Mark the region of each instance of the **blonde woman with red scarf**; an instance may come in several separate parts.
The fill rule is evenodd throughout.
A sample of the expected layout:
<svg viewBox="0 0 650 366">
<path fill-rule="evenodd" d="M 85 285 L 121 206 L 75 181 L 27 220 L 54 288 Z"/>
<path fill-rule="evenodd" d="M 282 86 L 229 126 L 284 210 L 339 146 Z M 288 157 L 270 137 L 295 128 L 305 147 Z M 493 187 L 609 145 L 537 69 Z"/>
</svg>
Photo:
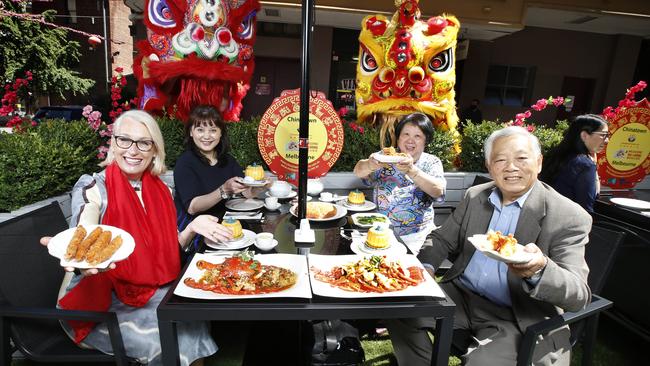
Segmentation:
<svg viewBox="0 0 650 366">
<path fill-rule="evenodd" d="M 72 195 L 72 226 L 79 224 L 106 224 L 124 229 L 134 237 L 136 244 L 135 250 L 126 260 L 112 264 L 107 271 L 86 270 L 72 278 L 58 304 L 62 309 L 113 311 L 117 313 L 127 355 L 151 366 L 161 364 L 159 335 L 156 308 L 169 288 L 169 284 L 180 275 L 180 251 L 186 248 L 196 233 L 220 242 L 232 238 L 231 230 L 221 225 L 215 217 L 207 215 L 198 216 L 181 232 L 177 232 L 175 208 L 170 189 L 157 177 L 166 170 L 164 163 L 165 155 L 163 138 L 156 121 L 147 112 L 132 110 L 124 113 L 115 121 L 108 156 L 102 164 L 105 170 L 92 176 L 84 174 L 75 185 Z M 216 352 L 218 348 L 210 335 L 208 323 L 200 322 L 178 324 L 178 337 L 181 365 L 201 365 L 204 358 Z M 106 353 L 113 353 L 105 324 L 71 321 L 62 325 L 72 339 L 82 347 L 90 347 Z M 47 244 L 49 238 L 43 238 L 42 243 Z"/>
</svg>

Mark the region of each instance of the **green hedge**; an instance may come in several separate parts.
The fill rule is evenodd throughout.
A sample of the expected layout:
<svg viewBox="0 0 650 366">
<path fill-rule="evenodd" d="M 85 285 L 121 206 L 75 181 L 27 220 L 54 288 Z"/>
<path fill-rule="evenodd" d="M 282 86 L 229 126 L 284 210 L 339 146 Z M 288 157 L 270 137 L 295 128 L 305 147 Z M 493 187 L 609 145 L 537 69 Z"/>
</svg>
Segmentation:
<svg viewBox="0 0 650 366">
<path fill-rule="evenodd" d="M 257 137 L 257 131 L 260 121 L 260 117 L 254 117 L 249 120 L 244 120 L 234 123 L 229 123 L 227 126 L 228 133 L 231 149 L 231 153 L 237 162 L 243 167 L 255 163 L 264 165 L 261 155 L 258 148 Z M 268 169 L 266 165 L 264 169 Z"/>
<path fill-rule="evenodd" d="M 60 143 L 54 140 L 49 140 L 35 133 L 11 134 L 1 133 L 0 138 L 0 211 L 11 211 L 27 204 L 39 201 L 68 191 L 76 181 L 83 173 L 87 173 L 86 168 L 88 164 L 88 151 L 84 151 L 80 146 L 74 147 L 67 143 Z"/>
<path fill-rule="evenodd" d="M 27 204 L 68 191 L 81 174 L 98 171 L 97 147 L 102 139 L 83 121 L 70 122 L 60 121 L 48 121 L 19 134 L 0 134 L 0 211 L 12 210 Z M 453 169 L 452 163 L 458 160 L 461 164 L 459 170 L 485 172 L 482 148 L 483 141 L 495 130 L 502 127 L 502 123 L 485 121 L 479 124 L 467 123 L 461 143 L 462 152 L 456 160 L 453 137 L 449 133 L 437 131 L 432 141 L 424 150 L 441 158 L 446 171 Z M 379 149 L 379 128 L 363 126 L 363 133 L 344 122 L 345 141 L 341 155 L 332 169 L 333 172 L 351 171 L 359 159 L 365 158 Z M 242 166 L 254 163 L 263 163 L 257 144 L 257 132 L 260 118 L 253 119 L 227 125 L 233 155 Z M 162 117 L 158 119 L 164 137 L 167 155 L 166 164 L 172 170 L 178 157 L 183 151 L 183 124 L 176 119 Z M 534 133 L 540 140 L 544 153 L 561 141 L 563 132 L 568 126 L 567 122 L 559 121 L 556 128 L 537 127 Z"/>
<path fill-rule="evenodd" d="M 463 171 L 472 172 L 487 172 L 484 161 L 483 148 L 483 143 L 491 133 L 503 127 L 503 123 L 490 121 L 483 121 L 481 124 L 475 124 L 470 122 L 464 127 L 461 145 L 462 150 L 459 157 L 460 164 L 459 169 Z M 568 127 L 568 121 L 558 121 L 555 128 L 551 128 L 544 126 L 537 126 L 533 134 L 538 137 L 544 155 L 554 146 L 558 144 L 562 139 L 564 132 Z"/>
<path fill-rule="evenodd" d="M 99 171 L 98 165 L 101 160 L 97 158 L 97 149 L 102 142 L 102 138 L 94 131 L 89 126 L 87 122 L 83 121 L 47 120 L 34 127 L 30 128 L 29 132 L 34 133 L 42 137 L 44 141 L 52 143 L 56 145 L 68 145 L 75 148 L 79 148 L 79 153 L 85 162 L 81 170 L 88 173 Z"/>
<path fill-rule="evenodd" d="M 331 171 L 338 172 L 352 171 L 358 160 L 366 157 L 379 150 L 379 128 L 363 126 L 363 133 L 350 127 L 349 123 L 343 123 L 344 131 L 344 145 L 340 156 Z M 245 166 L 254 162 L 264 164 L 257 143 L 257 131 L 260 121 L 260 117 L 255 117 L 249 120 L 228 124 L 228 131 L 232 153 L 241 166 Z M 432 143 L 427 147 L 426 151 L 440 157 L 446 169 L 451 168 L 454 159 L 453 138 L 449 133 L 441 132 L 436 132 Z"/>
<path fill-rule="evenodd" d="M 164 117 L 157 118 L 165 143 L 165 151 L 166 155 L 165 160 L 165 164 L 169 169 L 173 169 L 176 161 L 180 155 L 184 150 L 184 146 L 183 142 L 184 136 L 184 126 L 182 122 L 176 119 Z"/>
</svg>

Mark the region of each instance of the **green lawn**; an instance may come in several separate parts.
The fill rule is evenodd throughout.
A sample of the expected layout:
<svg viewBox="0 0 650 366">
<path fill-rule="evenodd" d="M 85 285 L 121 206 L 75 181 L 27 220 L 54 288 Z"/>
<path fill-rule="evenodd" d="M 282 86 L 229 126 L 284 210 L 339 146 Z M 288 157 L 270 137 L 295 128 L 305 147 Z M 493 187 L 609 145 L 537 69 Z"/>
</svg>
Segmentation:
<svg viewBox="0 0 650 366">
<path fill-rule="evenodd" d="M 624 366 L 648 364 L 644 352 L 650 345 L 628 331 L 618 326 L 606 317 L 601 317 L 597 346 L 594 355 L 594 366 Z M 387 335 L 369 337 L 365 335 L 362 339 L 362 343 L 366 356 L 365 366 L 395 366 L 396 362 L 393 356 L 393 348 Z M 234 337 L 231 333 L 216 341 L 222 346 L 219 352 L 207 360 L 206 366 L 241 366 L 245 342 L 239 337 Z M 580 365 L 581 350 L 579 346 L 574 349 L 571 365 L 576 366 Z M 11 366 L 30 366 L 39 364 L 26 361 L 14 361 Z M 460 365 L 460 361 L 453 356 L 449 361 L 450 366 Z M 47 364 L 51 366 L 57 365 Z"/>
</svg>

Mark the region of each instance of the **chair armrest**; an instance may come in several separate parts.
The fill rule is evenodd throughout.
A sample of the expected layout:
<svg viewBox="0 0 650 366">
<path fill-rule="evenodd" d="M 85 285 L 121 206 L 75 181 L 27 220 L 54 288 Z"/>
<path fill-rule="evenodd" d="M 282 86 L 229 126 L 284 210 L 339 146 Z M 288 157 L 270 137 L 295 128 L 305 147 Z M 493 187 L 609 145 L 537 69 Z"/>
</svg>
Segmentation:
<svg viewBox="0 0 650 366">
<path fill-rule="evenodd" d="M 456 208 L 456 206 L 447 204 L 435 204 L 432 206 L 434 209 L 435 210 L 448 210 L 451 212 L 453 212 Z"/>
<path fill-rule="evenodd" d="M 567 312 L 536 323 L 528 327 L 525 332 L 519 347 L 517 359 L 517 366 L 527 366 L 531 364 L 534 349 L 538 335 L 546 333 L 550 331 L 575 322 L 591 316 L 597 315 L 601 312 L 613 306 L 611 301 L 596 295 L 592 295 L 592 301 L 582 310 L 575 312 Z"/>
<path fill-rule="evenodd" d="M 85 311 L 50 308 L 18 307 L 8 306 L 1 305 L 0 308 L 0 317 L 5 318 L 40 319 L 47 319 L 70 320 L 100 322 L 106 322 L 115 357 L 118 365 L 127 365 L 128 361 L 124 347 L 123 341 L 116 314 L 113 312 L 107 312 Z"/>
</svg>

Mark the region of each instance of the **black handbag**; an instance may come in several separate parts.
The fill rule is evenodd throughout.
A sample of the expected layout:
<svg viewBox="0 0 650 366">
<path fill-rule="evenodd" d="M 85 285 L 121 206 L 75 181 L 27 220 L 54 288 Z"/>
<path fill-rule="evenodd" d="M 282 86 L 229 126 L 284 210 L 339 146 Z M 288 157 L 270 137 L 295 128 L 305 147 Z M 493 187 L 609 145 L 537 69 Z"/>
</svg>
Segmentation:
<svg viewBox="0 0 650 366">
<path fill-rule="evenodd" d="M 311 353 L 311 357 L 310 364 L 314 366 L 349 366 L 361 364 L 365 359 L 365 354 L 360 342 L 358 330 L 347 322 L 339 320 L 322 320 L 324 321 L 313 322 L 312 326 L 314 341 Z"/>
</svg>

